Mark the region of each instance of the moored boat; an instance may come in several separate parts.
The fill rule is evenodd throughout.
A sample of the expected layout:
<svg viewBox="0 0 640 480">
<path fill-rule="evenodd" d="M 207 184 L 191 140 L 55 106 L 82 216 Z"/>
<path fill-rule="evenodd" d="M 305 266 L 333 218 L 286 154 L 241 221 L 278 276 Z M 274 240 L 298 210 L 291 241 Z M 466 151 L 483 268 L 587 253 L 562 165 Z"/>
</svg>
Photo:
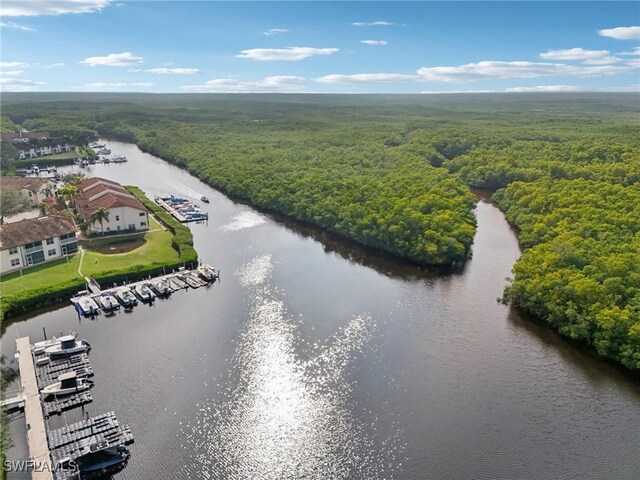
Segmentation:
<svg viewBox="0 0 640 480">
<path fill-rule="evenodd" d="M 46 348 L 44 353 L 54 358 L 88 351 L 91 348 L 89 343 L 85 340 L 77 340 L 75 335 L 68 335 L 66 336 L 60 337 L 60 343 L 56 345 Z"/>
<path fill-rule="evenodd" d="M 119 445 L 110 447 L 108 445 L 97 444 L 89 448 L 89 453 L 75 459 L 75 463 L 80 473 L 80 478 L 84 479 L 91 478 L 102 478 L 106 475 L 111 475 L 121 470 L 126 464 L 131 454 L 129 449 L 123 445 Z"/>
<path fill-rule="evenodd" d="M 217 276 L 215 269 L 211 266 L 207 264 L 203 264 L 198 267 L 197 272 L 199 276 L 208 282 L 212 282 L 216 280 Z"/>
<path fill-rule="evenodd" d="M 146 284 L 139 284 L 132 288 L 135 295 L 138 299 L 144 302 L 151 302 L 155 296 L 155 295 L 151 290 Z"/>
<path fill-rule="evenodd" d="M 165 280 L 161 279 L 156 279 L 158 280 L 151 281 L 148 285 L 153 292 L 155 292 L 158 297 L 163 297 L 165 298 L 171 295 L 172 291 Z"/>
<path fill-rule="evenodd" d="M 201 202 L 202 201 L 205 203 L 210 203 L 210 201 L 206 196 L 202 196 L 201 198 Z"/>
<path fill-rule="evenodd" d="M 89 389 L 94 384 L 91 380 L 84 378 L 77 378 L 75 370 L 61 374 L 58 378 L 58 382 L 49 385 L 40 390 L 43 397 L 46 397 L 51 395 L 56 397 L 68 395 L 81 392 Z"/>
<path fill-rule="evenodd" d="M 125 309 L 126 310 L 131 309 L 138 304 L 138 300 L 128 287 L 122 287 L 115 289 L 114 294 L 116 298 Z"/>
<path fill-rule="evenodd" d="M 91 297 L 87 296 L 78 297 L 75 301 L 76 309 L 81 315 L 88 316 L 96 315 L 100 313 L 100 309 L 98 305 Z"/>
<path fill-rule="evenodd" d="M 120 308 L 120 304 L 114 296 L 111 291 L 104 291 L 100 296 L 95 297 L 97 302 L 102 310 L 106 312 L 111 312 L 115 310 Z"/>
</svg>

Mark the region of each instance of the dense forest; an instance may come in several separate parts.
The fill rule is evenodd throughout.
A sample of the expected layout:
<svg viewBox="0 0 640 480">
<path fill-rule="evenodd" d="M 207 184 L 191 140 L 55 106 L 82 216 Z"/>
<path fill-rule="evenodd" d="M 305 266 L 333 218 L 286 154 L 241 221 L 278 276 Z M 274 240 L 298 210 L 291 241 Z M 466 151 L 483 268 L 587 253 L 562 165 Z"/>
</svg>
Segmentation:
<svg viewBox="0 0 640 480">
<path fill-rule="evenodd" d="M 277 211 L 342 235 L 361 244 L 425 265 L 449 265 L 463 261 L 469 253 L 474 233 L 473 201 L 468 185 L 496 190 L 495 198 L 511 222 L 518 227 L 524 252 L 514 268 L 514 280 L 504 297 L 553 325 L 559 332 L 594 346 L 599 353 L 632 368 L 640 368 L 640 134 L 637 94 L 511 94 L 378 96 L 362 95 L 168 95 L 120 94 L 8 94 L 3 99 L 5 117 L 25 128 L 84 135 L 92 131 L 135 141 L 141 148 L 186 168 L 212 186 L 264 209 Z"/>
</svg>

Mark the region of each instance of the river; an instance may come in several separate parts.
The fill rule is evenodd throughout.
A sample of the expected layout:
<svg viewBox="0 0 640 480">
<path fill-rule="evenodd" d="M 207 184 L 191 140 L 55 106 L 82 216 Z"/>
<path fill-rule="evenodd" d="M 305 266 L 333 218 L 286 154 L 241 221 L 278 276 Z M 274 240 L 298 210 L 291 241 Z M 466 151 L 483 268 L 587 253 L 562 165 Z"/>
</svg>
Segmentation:
<svg viewBox="0 0 640 480">
<path fill-rule="evenodd" d="M 202 194 L 210 197 L 208 224 L 191 224 L 196 248 L 203 261 L 221 269 L 222 280 L 208 288 L 179 292 L 151 307 L 139 306 L 130 314 L 79 320 L 70 305 L 10 324 L 2 337 L 2 353 L 12 359 L 16 335 L 41 339 L 43 325 L 50 335 L 76 328 L 92 344 L 91 361 L 96 375 L 89 415 L 114 410 L 121 422 L 130 425 L 136 439 L 128 467 L 116 478 L 139 479 L 207 478 L 236 479 L 636 479 L 640 476 L 640 386 L 606 363 L 567 344 L 544 327 L 523 319 L 510 308 L 497 302 L 520 250 L 514 233 L 494 204 L 481 199 L 477 207 L 478 228 L 471 259 L 460 273 L 433 273 L 365 251 L 317 230 L 266 214 L 226 198 L 191 175 L 126 143 L 107 141 L 113 152 L 128 156 L 128 164 L 92 165 L 82 172 L 140 186 L 150 196 L 172 193 L 197 200 Z M 10 424 L 16 442 L 9 456 L 20 456 L 25 422 L 20 418 Z M 82 413 L 71 411 L 53 422 L 75 421 Z"/>
</svg>

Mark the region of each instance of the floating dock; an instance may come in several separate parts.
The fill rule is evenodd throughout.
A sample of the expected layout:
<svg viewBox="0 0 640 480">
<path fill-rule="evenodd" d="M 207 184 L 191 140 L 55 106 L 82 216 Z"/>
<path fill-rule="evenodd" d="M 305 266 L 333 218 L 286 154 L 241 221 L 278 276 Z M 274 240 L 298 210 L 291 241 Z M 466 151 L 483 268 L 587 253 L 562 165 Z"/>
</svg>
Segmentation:
<svg viewBox="0 0 640 480">
<path fill-rule="evenodd" d="M 202 211 L 190 202 L 183 199 L 183 203 L 175 204 L 171 202 L 171 197 L 155 197 L 155 202 L 163 208 L 177 220 L 182 223 L 197 222 L 208 220 L 208 213 Z M 179 205 L 190 205 L 200 213 L 196 216 L 191 216 L 188 214 L 184 214 L 176 207 Z"/>
<path fill-rule="evenodd" d="M 90 418 L 56 429 L 49 429 L 46 420 L 51 416 L 92 402 L 91 394 L 86 391 L 46 401 L 42 399 L 40 392 L 42 387 L 55 382 L 63 372 L 74 371 L 79 378 L 94 376 L 87 353 L 76 354 L 62 359 L 53 359 L 45 365 L 36 365 L 28 336 L 16 339 L 18 365 L 22 395 L 3 401 L 3 405 L 13 405 L 23 408 L 27 425 L 27 440 L 30 459 L 34 461 L 35 467 L 30 471 L 32 480 L 69 480 L 78 478 L 78 472 L 72 468 L 63 468 L 67 464 L 87 454 L 108 448 L 128 445 L 135 442 L 129 426 L 119 424 L 114 412 L 110 412 Z"/>
<path fill-rule="evenodd" d="M 187 289 L 191 288 L 196 289 L 214 283 L 219 277 L 219 271 L 211 269 L 214 273 L 213 280 L 206 280 L 200 276 L 196 270 L 190 270 L 182 268 L 181 269 L 167 274 L 130 283 L 121 285 L 114 285 L 113 287 L 104 289 L 93 279 L 88 279 L 87 286 L 88 290 L 82 292 L 78 295 L 69 299 L 81 315 L 81 309 L 78 309 L 78 304 L 88 296 L 94 299 L 123 286 L 128 288 L 133 289 L 137 286 L 146 285 L 152 282 L 161 280 L 165 281 L 172 293 L 183 289 Z M 92 314 L 99 314 L 99 311 Z"/>
</svg>

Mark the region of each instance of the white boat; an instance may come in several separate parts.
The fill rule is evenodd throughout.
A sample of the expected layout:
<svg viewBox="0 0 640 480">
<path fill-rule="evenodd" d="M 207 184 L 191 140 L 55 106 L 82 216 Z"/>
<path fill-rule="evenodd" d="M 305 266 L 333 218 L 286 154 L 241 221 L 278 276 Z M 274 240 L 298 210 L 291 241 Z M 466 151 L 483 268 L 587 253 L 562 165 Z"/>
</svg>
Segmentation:
<svg viewBox="0 0 640 480">
<path fill-rule="evenodd" d="M 117 155 L 113 157 L 112 157 L 111 161 L 115 163 L 123 163 L 128 161 L 126 157 L 126 156 L 121 155 Z"/>
<path fill-rule="evenodd" d="M 121 287 L 114 290 L 116 299 L 120 302 L 121 306 L 122 304 L 126 309 L 130 309 L 138 304 L 138 300 L 128 287 Z"/>
<path fill-rule="evenodd" d="M 60 343 L 56 345 L 46 348 L 44 353 L 54 358 L 88 351 L 91 348 L 89 343 L 85 340 L 77 340 L 75 335 L 68 335 L 66 336 L 60 337 Z"/>
<path fill-rule="evenodd" d="M 158 279 L 149 283 L 148 285 L 153 292 L 155 292 L 158 297 L 167 297 L 171 295 L 172 291 L 165 280 Z"/>
<path fill-rule="evenodd" d="M 50 339 L 34 343 L 31 347 L 32 351 L 34 355 L 40 355 L 44 353 L 47 348 L 60 344 L 60 339 L 54 336 Z"/>
<path fill-rule="evenodd" d="M 97 302 L 102 310 L 106 312 L 110 312 L 120 308 L 120 305 L 117 300 L 110 291 L 106 291 L 99 296 L 95 297 Z"/>
<path fill-rule="evenodd" d="M 95 315 L 101 313 L 98 305 L 91 297 L 87 296 L 83 296 L 79 297 L 75 300 L 76 304 L 76 308 L 79 313 L 86 316 Z"/>
<path fill-rule="evenodd" d="M 42 366 L 47 364 L 51 361 L 50 357 L 45 355 L 40 357 L 35 360 L 35 365 L 38 366 Z"/>
<path fill-rule="evenodd" d="M 46 397 L 52 395 L 57 397 L 81 392 L 87 390 L 92 386 L 93 382 L 85 378 L 78 379 L 75 370 L 61 374 L 58 378 L 59 381 L 45 387 L 40 391 L 43 397 Z"/>
<path fill-rule="evenodd" d="M 151 302 L 155 296 L 155 295 L 147 285 L 143 284 L 137 284 L 133 289 L 134 294 L 143 302 Z"/>
<path fill-rule="evenodd" d="M 200 277 L 209 282 L 214 282 L 217 277 L 215 270 L 213 267 L 207 264 L 203 264 L 198 267 L 197 272 Z"/>
</svg>

